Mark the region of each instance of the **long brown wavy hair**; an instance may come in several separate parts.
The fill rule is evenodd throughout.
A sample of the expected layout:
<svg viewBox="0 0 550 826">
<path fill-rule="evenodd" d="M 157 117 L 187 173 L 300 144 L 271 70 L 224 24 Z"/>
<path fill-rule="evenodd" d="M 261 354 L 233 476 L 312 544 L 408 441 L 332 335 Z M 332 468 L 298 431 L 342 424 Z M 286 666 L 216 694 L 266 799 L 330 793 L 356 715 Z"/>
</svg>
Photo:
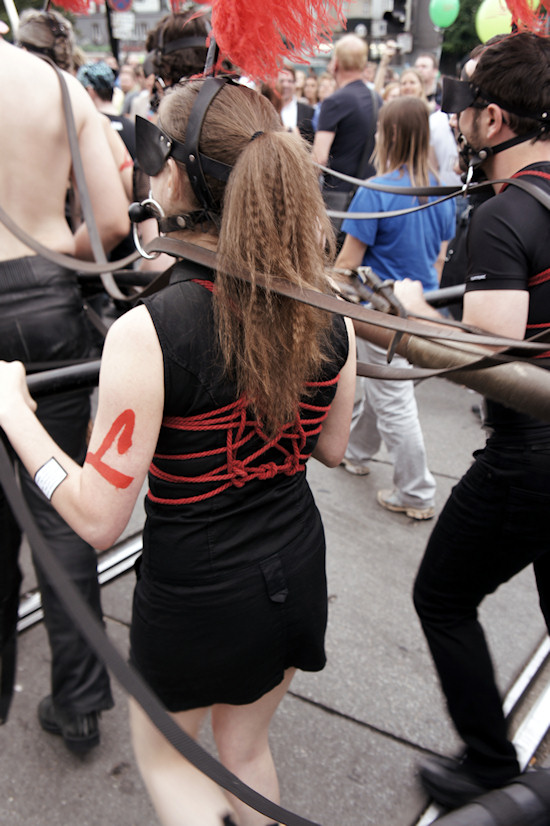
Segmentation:
<svg viewBox="0 0 550 826">
<path fill-rule="evenodd" d="M 327 268 L 334 255 L 334 235 L 321 197 L 317 173 L 307 147 L 300 137 L 285 130 L 273 106 L 265 97 L 243 86 L 228 84 L 215 97 L 206 114 L 199 142 L 200 152 L 234 167 L 227 183 L 207 178 L 221 216 L 214 308 L 220 348 L 227 374 L 236 382 L 239 395 L 244 395 L 265 432 L 271 435 L 294 419 L 307 382 L 317 379 L 324 362 L 330 357 L 327 342 L 331 322 L 329 314 L 257 286 L 257 275 L 262 274 L 268 286 L 274 275 L 295 285 L 325 292 L 330 291 Z M 186 122 L 202 81 L 180 85 L 164 99 L 159 113 L 163 128 L 179 141 L 184 141 Z M 231 274 L 246 276 L 248 283 Z"/>
</svg>

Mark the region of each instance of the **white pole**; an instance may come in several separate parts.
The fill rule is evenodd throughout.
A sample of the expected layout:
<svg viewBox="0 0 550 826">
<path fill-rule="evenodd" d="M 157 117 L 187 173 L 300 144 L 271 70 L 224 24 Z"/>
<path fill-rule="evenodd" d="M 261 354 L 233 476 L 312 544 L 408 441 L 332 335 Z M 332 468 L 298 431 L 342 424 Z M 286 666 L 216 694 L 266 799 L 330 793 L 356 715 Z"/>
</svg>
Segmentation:
<svg viewBox="0 0 550 826">
<path fill-rule="evenodd" d="M 10 23 L 11 30 L 14 37 L 16 36 L 19 23 L 19 18 L 17 10 L 15 6 L 14 0 L 4 0 L 4 4 Z"/>
</svg>

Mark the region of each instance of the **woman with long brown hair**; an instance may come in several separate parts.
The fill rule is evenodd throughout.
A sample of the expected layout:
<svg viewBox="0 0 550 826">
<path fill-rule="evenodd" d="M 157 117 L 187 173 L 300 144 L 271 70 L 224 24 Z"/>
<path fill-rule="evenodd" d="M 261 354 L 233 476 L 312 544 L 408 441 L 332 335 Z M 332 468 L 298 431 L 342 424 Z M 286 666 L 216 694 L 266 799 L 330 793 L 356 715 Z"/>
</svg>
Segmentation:
<svg viewBox="0 0 550 826">
<path fill-rule="evenodd" d="M 138 161 L 151 178 L 151 192 L 165 233 L 201 248 L 202 264 L 181 260 L 174 265 L 170 285 L 115 321 L 106 340 L 99 384 L 99 406 L 84 467 L 72 463 L 36 422 L 20 364 L 1 365 L 0 423 L 31 473 L 74 528 L 101 549 L 110 546 L 124 528 L 149 470 L 142 558 L 134 596 L 130 658 L 184 730 L 196 737 L 208 708 L 221 761 L 244 781 L 275 801 L 278 797 L 277 779 L 268 743 L 269 723 L 297 668 L 314 671 L 323 669 L 327 602 L 322 523 L 305 478 L 305 464 L 310 455 L 333 467 L 341 461 L 347 440 L 354 392 L 355 358 L 353 332 L 343 320 L 270 292 L 273 276 L 298 286 L 328 291 L 327 252 L 334 244 L 310 155 L 299 137 L 285 131 L 268 99 L 245 87 L 213 78 L 175 86 L 160 104 L 158 125 L 138 119 Z M 131 704 L 131 727 L 138 764 L 163 824 L 267 826 L 267 818 L 225 795 L 172 748 L 135 703 Z M 210 250 L 218 253 L 215 267 L 207 265 Z"/>
<path fill-rule="evenodd" d="M 354 413 L 353 423 L 344 463 L 347 470 L 358 475 L 369 473 L 368 461 L 378 452 L 383 439 L 394 463 L 393 489 L 378 490 L 377 501 L 383 507 L 419 520 L 433 518 L 435 481 L 428 467 L 412 382 L 371 379 L 363 379 L 363 396 Z M 411 276 L 422 281 L 425 289 L 437 288 L 447 242 L 454 235 L 454 205 L 450 201 L 401 216 L 359 220 L 351 216 L 341 225 L 346 237 L 337 261 L 337 267 L 353 269 L 361 265 L 370 266 L 377 275 L 384 279 L 400 280 Z M 373 183 L 385 185 L 386 191 L 360 188 L 350 206 L 350 212 L 381 213 L 418 206 L 419 198 L 412 195 L 392 193 L 392 187 L 434 186 L 438 181 L 429 168 L 429 115 L 426 103 L 417 97 L 401 96 L 385 104 L 381 109 L 376 139 L 375 162 L 378 175 L 372 179 Z M 360 361 L 386 364 L 386 352 L 371 342 L 359 340 L 358 347 Z M 404 358 L 396 356 L 392 364 L 405 368 L 409 366 Z"/>
</svg>

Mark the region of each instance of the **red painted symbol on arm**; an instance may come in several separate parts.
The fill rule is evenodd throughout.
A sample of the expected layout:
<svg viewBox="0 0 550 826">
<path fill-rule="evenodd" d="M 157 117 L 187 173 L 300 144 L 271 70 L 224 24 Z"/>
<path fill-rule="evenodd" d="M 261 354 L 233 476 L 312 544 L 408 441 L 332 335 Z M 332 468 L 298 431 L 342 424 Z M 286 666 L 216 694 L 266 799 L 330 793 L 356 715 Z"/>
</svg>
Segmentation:
<svg viewBox="0 0 550 826">
<path fill-rule="evenodd" d="M 102 460 L 105 454 L 118 437 L 117 448 L 118 453 L 122 455 L 128 451 L 132 444 L 132 436 L 135 424 L 135 414 L 133 410 L 127 409 L 120 414 L 115 420 L 97 452 L 93 453 L 89 451 L 86 457 L 86 462 L 90 464 L 111 484 L 120 489 L 126 489 L 135 478 L 116 470 Z"/>
</svg>

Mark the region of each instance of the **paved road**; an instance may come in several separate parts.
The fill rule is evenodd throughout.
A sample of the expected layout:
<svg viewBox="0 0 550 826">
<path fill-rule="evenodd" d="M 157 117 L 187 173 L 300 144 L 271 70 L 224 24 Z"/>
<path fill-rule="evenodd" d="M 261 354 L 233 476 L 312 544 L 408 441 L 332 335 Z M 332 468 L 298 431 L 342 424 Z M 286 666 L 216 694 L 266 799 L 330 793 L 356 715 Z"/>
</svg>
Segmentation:
<svg viewBox="0 0 550 826">
<path fill-rule="evenodd" d="M 391 465 L 381 453 L 367 478 L 352 477 L 340 468 L 331 471 L 312 461 L 307 471 L 327 528 L 330 605 L 326 669 L 318 675 L 298 674 L 274 721 L 272 741 L 280 776 L 284 805 L 326 826 L 413 826 L 428 801 L 418 786 L 415 765 L 425 753 L 454 754 L 460 745 L 448 722 L 438 685 L 410 598 L 411 584 L 433 523 L 416 523 L 403 516 L 386 512 L 375 503 L 376 489 L 391 485 Z M 124 694 L 115 684 L 116 708 L 102 717 L 102 745 L 83 760 L 70 756 L 59 739 L 41 731 L 36 718 L 36 704 L 48 690 L 49 653 L 42 624 L 21 634 L 16 696 L 9 721 L 1 730 L 0 760 L 0 825 L 11 826 L 154 826 L 157 822 L 142 785 L 130 748 Z M 439 511 L 451 487 L 468 465 L 472 451 L 483 444 L 483 435 L 470 407 L 478 398 L 466 389 L 433 379 L 419 386 L 417 391 L 430 466 L 438 482 L 437 505 Z M 500 685 L 505 692 L 545 633 L 530 569 L 485 601 L 481 613 L 493 651 Z M 104 603 L 108 634 L 122 652 L 126 653 L 132 586 L 131 573 L 104 587 Z M 34 582 L 26 562 L 25 589 Z M 547 760 L 550 744 L 547 740 L 540 754 Z M 134 524 L 140 525 L 141 514 L 137 511 Z M 207 732 L 203 743 L 212 747 Z"/>
</svg>

